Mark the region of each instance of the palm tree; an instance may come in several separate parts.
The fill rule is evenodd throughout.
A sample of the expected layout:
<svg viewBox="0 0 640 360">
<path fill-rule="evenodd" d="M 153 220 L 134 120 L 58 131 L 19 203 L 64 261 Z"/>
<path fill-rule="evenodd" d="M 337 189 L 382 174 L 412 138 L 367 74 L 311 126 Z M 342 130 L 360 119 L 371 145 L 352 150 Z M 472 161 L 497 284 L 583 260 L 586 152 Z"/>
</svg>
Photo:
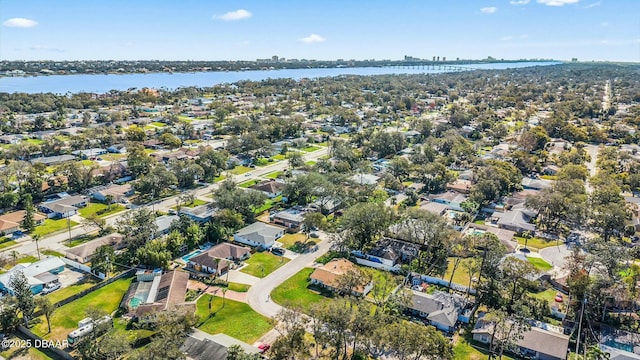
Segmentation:
<svg viewBox="0 0 640 360">
<path fill-rule="evenodd" d="M 588 360 L 609 360 L 611 355 L 610 353 L 606 352 L 604 352 L 598 345 L 594 345 L 590 347 L 589 347 L 587 351 L 585 359 Z"/>
</svg>

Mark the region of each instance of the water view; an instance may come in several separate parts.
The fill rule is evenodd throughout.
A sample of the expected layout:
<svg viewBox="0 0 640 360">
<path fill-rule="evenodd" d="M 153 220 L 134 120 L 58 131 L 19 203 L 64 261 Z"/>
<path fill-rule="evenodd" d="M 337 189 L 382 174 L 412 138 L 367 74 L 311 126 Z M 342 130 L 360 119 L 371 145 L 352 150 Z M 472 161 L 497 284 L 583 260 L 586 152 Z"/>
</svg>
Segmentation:
<svg viewBox="0 0 640 360">
<path fill-rule="evenodd" d="M 120 74 L 72 75 L 60 75 L 29 77 L 16 77 L 0 78 L 0 92 L 6 92 L 43 93 L 50 92 L 59 94 L 85 92 L 105 93 L 111 90 L 124 90 L 143 87 L 173 89 L 190 86 L 205 87 L 225 83 L 232 83 L 243 80 L 259 81 L 271 78 L 291 78 L 295 79 L 327 77 L 345 75 L 419 74 L 428 73 L 440 73 L 452 71 L 451 69 L 436 66 L 420 68 L 365 67 L 351 68 L 326 68 L 242 71 L 179 73 Z M 514 62 L 508 63 L 474 64 L 460 65 L 455 67 L 474 69 L 500 69 L 555 65 L 560 63 L 556 62 Z"/>
</svg>

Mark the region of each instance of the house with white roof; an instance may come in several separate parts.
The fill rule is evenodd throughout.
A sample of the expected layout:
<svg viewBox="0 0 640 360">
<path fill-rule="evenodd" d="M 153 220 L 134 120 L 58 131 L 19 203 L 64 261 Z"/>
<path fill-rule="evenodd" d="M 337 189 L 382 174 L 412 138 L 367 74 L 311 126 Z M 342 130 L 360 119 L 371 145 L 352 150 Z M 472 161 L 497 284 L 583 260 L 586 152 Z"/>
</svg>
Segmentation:
<svg viewBox="0 0 640 360">
<path fill-rule="evenodd" d="M 234 234 L 234 240 L 241 243 L 251 246 L 266 249 L 271 248 L 277 240 L 283 236 L 285 231 L 283 228 L 259 222 L 256 222 L 241 229 Z"/>
<path fill-rule="evenodd" d="M 20 271 L 25 275 L 33 293 L 37 294 L 41 292 L 47 284 L 59 282 L 58 274 L 65 270 L 65 263 L 60 257 L 48 257 L 33 263 L 23 263 L 15 266 L 5 273 L 0 275 L 0 291 L 8 293 L 12 293 L 13 291 L 10 286 L 11 279 L 16 273 Z"/>
</svg>

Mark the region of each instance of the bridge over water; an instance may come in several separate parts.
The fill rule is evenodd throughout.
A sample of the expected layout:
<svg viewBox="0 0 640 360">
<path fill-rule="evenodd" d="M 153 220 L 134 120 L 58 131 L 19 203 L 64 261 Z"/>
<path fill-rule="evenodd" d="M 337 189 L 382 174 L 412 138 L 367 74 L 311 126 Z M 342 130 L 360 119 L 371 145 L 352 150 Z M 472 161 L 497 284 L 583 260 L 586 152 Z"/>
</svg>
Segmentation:
<svg viewBox="0 0 640 360">
<path fill-rule="evenodd" d="M 383 67 L 389 68 L 406 69 L 415 69 L 434 70 L 454 72 L 476 70 L 480 69 L 469 66 L 467 66 L 456 64 L 450 64 L 434 62 L 426 62 L 414 61 L 410 62 L 400 61 L 398 62 L 392 62 L 384 64 Z"/>
</svg>

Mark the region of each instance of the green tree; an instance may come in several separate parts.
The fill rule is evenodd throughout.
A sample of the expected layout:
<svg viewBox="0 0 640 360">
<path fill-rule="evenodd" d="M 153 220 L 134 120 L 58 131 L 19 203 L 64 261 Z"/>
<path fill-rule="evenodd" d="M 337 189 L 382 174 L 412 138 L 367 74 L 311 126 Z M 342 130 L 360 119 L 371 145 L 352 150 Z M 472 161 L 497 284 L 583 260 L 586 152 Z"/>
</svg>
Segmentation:
<svg viewBox="0 0 640 360">
<path fill-rule="evenodd" d="M 91 260 L 91 271 L 97 274 L 102 273 L 107 277 L 113 272 L 113 263 L 116 257 L 115 252 L 112 246 L 108 245 L 103 245 L 97 249 L 94 255 Z"/>
<path fill-rule="evenodd" d="M 56 308 L 51 302 L 48 297 L 42 296 L 35 298 L 35 304 L 37 308 L 39 308 L 43 315 L 44 315 L 47 322 L 48 329 L 48 333 L 52 332 L 51 331 L 51 318 Z"/>
<path fill-rule="evenodd" d="M 36 304 L 35 305 L 34 295 L 28 282 L 27 278 L 21 270 L 13 272 L 9 282 L 9 287 L 17 302 L 17 307 L 22 314 L 25 326 L 28 326 L 29 321 L 35 310 Z"/>
<path fill-rule="evenodd" d="M 22 201 L 25 212 L 25 214 L 21 223 L 21 227 L 27 232 L 31 232 L 35 228 L 35 224 L 34 217 L 35 209 L 33 205 L 32 196 L 29 194 L 24 194 Z"/>
<path fill-rule="evenodd" d="M 374 203 L 366 202 L 364 203 L 358 203 L 344 211 L 343 215 L 340 220 L 340 229 L 342 229 L 342 242 L 347 248 L 352 249 L 364 250 L 372 246 L 375 241 L 380 237 L 393 222 L 395 218 L 394 211 L 381 203 Z"/>
<path fill-rule="evenodd" d="M 156 162 L 154 158 L 150 157 L 144 150 L 143 146 L 139 144 L 130 144 L 127 148 L 127 167 L 131 174 L 136 178 L 148 173 Z"/>
</svg>

